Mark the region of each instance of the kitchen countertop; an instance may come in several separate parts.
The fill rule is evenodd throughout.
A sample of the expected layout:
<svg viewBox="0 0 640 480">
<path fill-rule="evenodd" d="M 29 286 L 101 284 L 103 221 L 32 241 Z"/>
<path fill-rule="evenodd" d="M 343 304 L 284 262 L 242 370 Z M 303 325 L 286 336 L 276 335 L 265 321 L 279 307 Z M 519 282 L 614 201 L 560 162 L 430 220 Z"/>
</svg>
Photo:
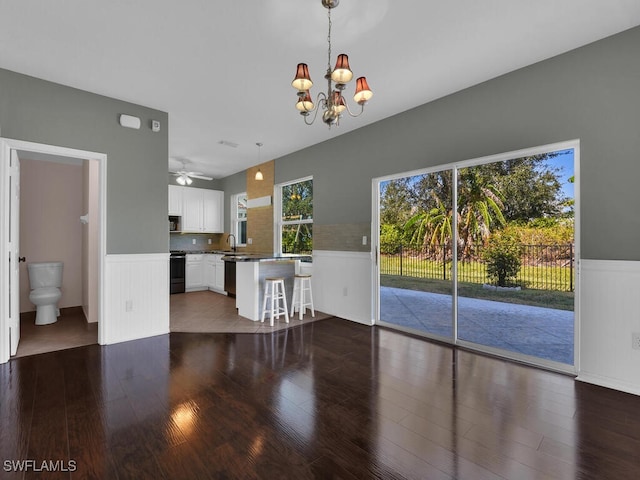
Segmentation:
<svg viewBox="0 0 640 480">
<path fill-rule="evenodd" d="M 192 251 L 182 250 L 180 252 L 188 255 L 201 254 L 212 254 L 229 255 L 236 254 L 237 252 L 235 253 L 231 251 L 225 250 L 196 250 Z"/>
<path fill-rule="evenodd" d="M 215 254 L 223 255 L 222 260 L 232 262 L 263 261 L 286 260 L 299 260 L 308 262 L 312 260 L 312 256 L 309 254 L 284 254 L 262 253 L 254 253 L 225 250 L 195 250 L 191 251 L 185 250 L 179 252 L 188 255 Z"/>
<path fill-rule="evenodd" d="M 232 262 L 259 262 L 285 260 L 292 260 L 311 261 L 313 256 L 306 254 L 284 254 L 262 253 L 237 253 L 227 254 L 222 258 L 223 261 Z"/>
</svg>

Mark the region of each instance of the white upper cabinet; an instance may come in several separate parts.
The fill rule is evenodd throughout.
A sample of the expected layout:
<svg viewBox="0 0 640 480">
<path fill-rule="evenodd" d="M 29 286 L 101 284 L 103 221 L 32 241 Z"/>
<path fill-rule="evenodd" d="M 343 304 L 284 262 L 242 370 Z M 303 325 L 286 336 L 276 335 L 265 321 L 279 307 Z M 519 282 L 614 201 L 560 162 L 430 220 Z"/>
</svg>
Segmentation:
<svg viewBox="0 0 640 480">
<path fill-rule="evenodd" d="M 203 190 L 203 227 L 205 232 L 223 232 L 224 208 L 224 192 L 215 190 Z"/>
<path fill-rule="evenodd" d="M 183 187 L 183 204 L 182 227 L 182 232 L 203 232 L 203 204 L 204 198 L 202 192 L 204 190 L 195 188 Z"/>
<path fill-rule="evenodd" d="M 173 188 L 180 189 L 181 202 L 182 232 L 203 233 L 223 233 L 224 211 L 224 192 L 222 191 L 203 189 L 188 187 L 169 186 L 169 194 L 171 203 L 172 191 Z"/>
<path fill-rule="evenodd" d="M 183 194 L 182 187 L 179 186 L 169 185 L 168 200 L 168 214 L 171 216 L 182 216 L 183 198 Z"/>
</svg>

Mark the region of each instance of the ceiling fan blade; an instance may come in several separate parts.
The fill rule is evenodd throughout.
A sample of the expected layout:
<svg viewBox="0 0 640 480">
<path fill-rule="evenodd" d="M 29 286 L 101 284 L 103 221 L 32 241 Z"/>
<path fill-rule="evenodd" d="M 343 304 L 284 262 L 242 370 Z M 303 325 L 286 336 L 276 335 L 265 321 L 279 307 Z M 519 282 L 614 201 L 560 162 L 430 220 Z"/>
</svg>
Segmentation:
<svg viewBox="0 0 640 480">
<path fill-rule="evenodd" d="M 211 177 L 200 175 L 191 174 L 187 176 L 189 176 L 193 178 L 196 178 L 204 180 L 213 180 L 213 177 Z"/>
<path fill-rule="evenodd" d="M 200 179 L 205 180 L 213 180 L 213 177 L 205 176 L 200 172 L 194 172 L 182 170 L 178 170 L 180 171 L 169 171 L 169 174 L 170 173 L 177 177 L 183 176 Z"/>
</svg>

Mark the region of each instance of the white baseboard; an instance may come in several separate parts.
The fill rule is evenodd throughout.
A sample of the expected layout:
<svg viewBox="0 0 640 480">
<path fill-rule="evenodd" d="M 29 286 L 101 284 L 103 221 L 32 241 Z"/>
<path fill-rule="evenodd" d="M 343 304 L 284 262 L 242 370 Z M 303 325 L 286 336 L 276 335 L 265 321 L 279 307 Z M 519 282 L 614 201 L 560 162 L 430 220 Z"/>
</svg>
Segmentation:
<svg viewBox="0 0 640 480">
<path fill-rule="evenodd" d="M 592 384 L 628 393 L 636 395 L 640 395 L 640 386 L 631 383 L 618 381 L 614 379 L 591 374 L 580 374 L 575 380 Z"/>
</svg>

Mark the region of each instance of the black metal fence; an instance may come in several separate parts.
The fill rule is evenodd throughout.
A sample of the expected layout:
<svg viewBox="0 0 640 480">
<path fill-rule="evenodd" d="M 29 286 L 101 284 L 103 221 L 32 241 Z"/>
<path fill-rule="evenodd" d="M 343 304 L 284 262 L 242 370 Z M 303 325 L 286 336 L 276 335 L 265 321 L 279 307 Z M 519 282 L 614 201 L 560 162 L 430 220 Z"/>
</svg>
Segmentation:
<svg viewBox="0 0 640 480">
<path fill-rule="evenodd" d="M 515 282 L 524 288 L 561 291 L 574 291 L 574 244 L 561 244 L 559 245 L 521 245 L 521 267 Z M 381 254 L 380 274 L 385 274 L 432 279 L 451 280 L 452 263 L 450 246 L 431 245 L 424 249 L 415 249 L 400 245 L 394 254 Z M 488 283 L 486 265 L 482 259 L 482 246 L 475 246 L 458 253 L 460 257 L 457 265 L 459 282 Z"/>
</svg>

